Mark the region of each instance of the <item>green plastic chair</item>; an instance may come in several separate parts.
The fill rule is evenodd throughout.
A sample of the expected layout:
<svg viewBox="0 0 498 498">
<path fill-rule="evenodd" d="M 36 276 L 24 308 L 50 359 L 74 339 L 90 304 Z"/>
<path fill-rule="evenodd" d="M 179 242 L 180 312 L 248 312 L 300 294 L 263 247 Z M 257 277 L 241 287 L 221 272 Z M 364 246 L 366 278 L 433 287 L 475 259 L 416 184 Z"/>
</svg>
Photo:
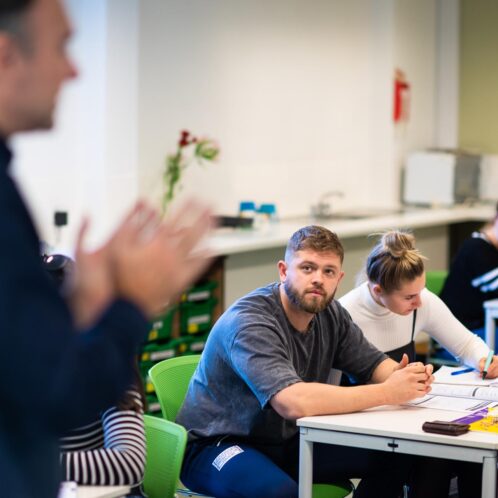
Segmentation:
<svg viewBox="0 0 498 498">
<path fill-rule="evenodd" d="M 146 442 L 147 450 L 145 472 L 143 484 L 144 490 L 149 498 L 174 498 L 179 481 L 180 472 L 186 445 L 187 437 L 186 431 L 182 426 L 170 421 L 148 415 L 144 415 Z"/>
<path fill-rule="evenodd" d="M 426 288 L 430 291 L 437 295 L 441 293 L 443 287 L 449 271 L 443 270 L 435 270 L 433 271 L 426 271 Z"/>
<path fill-rule="evenodd" d="M 176 357 L 164 360 L 152 366 L 149 371 L 149 375 L 155 389 L 160 404 L 163 417 L 168 420 L 174 421 L 179 410 L 184 400 L 190 380 L 199 362 L 201 354 Z"/>
<path fill-rule="evenodd" d="M 353 496 L 354 492 L 354 487 L 351 481 L 347 480 L 343 482 L 338 482 L 334 484 L 313 484 L 312 493 L 312 498 L 344 498 L 350 495 Z"/>
<path fill-rule="evenodd" d="M 456 365 L 458 364 L 447 351 L 434 340 L 431 337 L 429 347 L 429 353 L 426 361 L 433 363 L 437 366 L 442 365 Z M 438 296 L 441 292 L 449 271 L 443 270 L 426 271 L 426 288 Z"/>
<path fill-rule="evenodd" d="M 149 371 L 149 376 L 154 386 L 161 408 L 164 419 L 171 421 L 175 420 L 177 414 L 183 402 L 192 376 L 199 362 L 201 354 L 170 358 L 162 361 L 153 366 Z M 331 484 L 313 484 L 313 498 L 344 498 L 355 490 L 349 479 L 333 485 Z"/>
</svg>

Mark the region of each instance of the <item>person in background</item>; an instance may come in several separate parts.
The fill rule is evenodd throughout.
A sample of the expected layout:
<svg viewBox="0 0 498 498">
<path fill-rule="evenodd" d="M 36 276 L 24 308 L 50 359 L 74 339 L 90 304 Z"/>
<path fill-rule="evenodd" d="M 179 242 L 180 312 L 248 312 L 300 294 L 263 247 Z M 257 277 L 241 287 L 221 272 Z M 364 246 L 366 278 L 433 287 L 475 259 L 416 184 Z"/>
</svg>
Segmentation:
<svg viewBox="0 0 498 498">
<path fill-rule="evenodd" d="M 470 238 L 463 242 L 451 264 L 449 272 L 440 296 L 455 316 L 469 329 L 484 338 L 484 315 L 483 302 L 489 300 L 498 298 L 498 202 L 495 215 L 479 232 L 474 232 Z"/>
<path fill-rule="evenodd" d="M 425 288 L 425 274 L 424 257 L 415 247 L 415 238 L 411 233 L 395 230 L 383 234 L 368 256 L 366 264 L 366 281 L 340 298 L 339 302 L 347 309 L 353 320 L 360 328 L 371 343 L 397 361 L 401 359 L 403 353 L 408 354 L 410 361 L 415 361 L 415 351 L 414 340 L 419 331 L 424 331 L 436 340 L 462 362 L 482 372 L 489 350 L 488 346 L 478 337 L 465 328 L 452 314 L 441 299 Z M 488 378 L 498 377 L 498 357 L 495 356 L 488 372 Z"/>
<path fill-rule="evenodd" d="M 188 286 L 204 269 L 209 261 L 204 253 L 191 253 L 210 227 L 210 212 L 195 203 L 187 207 L 191 226 L 184 226 L 180 216 L 161 222 L 158 212 L 139 202 L 117 228 L 113 236 L 98 250 L 90 252 L 84 246 L 88 223 L 83 224 L 77 241 L 75 279 L 67 305 L 44 270 L 39 253 L 39 238 L 27 208 L 9 171 L 12 155 L 8 141 L 19 132 L 51 128 L 58 93 L 63 82 L 76 77 L 76 71 L 65 50 L 72 30 L 59 0 L 1 0 L 0 5 L 0 400 L 0 493 L 3 498 L 55 498 L 61 478 L 58 441 L 65 431 L 91 422 L 97 413 L 118 402 L 132 380 L 132 363 L 137 350 L 146 334 L 150 317 Z"/>
<path fill-rule="evenodd" d="M 140 486 L 144 476 L 146 456 L 146 445 L 143 413 L 144 415 L 145 397 L 142 383 L 136 362 L 134 362 L 134 382 L 117 404 L 97 414 L 93 422 L 68 432 L 60 439 L 62 475 L 64 480 L 74 481 L 82 485 L 127 485 L 132 487 L 131 494 L 127 497 L 135 498 L 144 496 Z"/>
<path fill-rule="evenodd" d="M 340 298 L 339 302 L 350 314 L 353 320 L 360 328 L 365 336 L 371 343 L 394 359 L 400 359 L 406 353 L 412 362 L 415 358 L 414 339 L 419 331 L 424 331 L 440 343 L 461 361 L 482 373 L 489 349 L 483 341 L 464 327 L 438 297 L 425 288 L 424 258 L 415 247 L 415 237 L 407 232 L 393 230 L 383 234 L 368 256 L 366 264 L 366 281 Z M 424 463 L 420 472 L 421 478 L 415 479 L 414 486 L 424 489 L 417 492 L 417 496 L 438 497 L 448 496 L 450 473 L 454 467 L 458 467 L 460 497 L 480 496 L 480 465 L 460 463 L 460 467 L 449 462 L 443 463 L 430 459 Z M 498 359 L 495 355 L 487 374 L 488 379 L 498 377 Z M 431 472 L 431 479 L 424 478 L 423 472 Z"/>
<path fill-rule="evenodd" d="M 407 357 L 400 364 L 390 359 L 367 341 L 334 296 L 342 277 L 343 247 L 336 235 L 323 227 L 307 226 L 293 234 L 287 246 L 284 259 L 278 262 L 280 281 L 254 291 L 234 303 L 218 320 L 211 331 L 177 419 L 188 431 L 189 438 L 181 476 L 182 481 L 192 490 L 220 498 L 239 497 L 294 498 L 298 496 L 298 471 L 299 437 L 295 419 L 305 416 L 353 412 L 385 404 L 398 404 L 427 394 L 432 380 L 432 367 L 417 363 L 407 366 Z M 313 482 L 321 483 L 353 477 L 363 478 L 354 497 L 397 498 L 413 460 L 405 455 L 323 444 L 314 444 Z M 347 370 L 368 384 L 354 387 L 343 387 L 327 384 L 332 367 Z"/>
<path fill-rule="evenodd" d="M 133 381 L 121 399 L 116 405 L 96 414 L 93 422 L 67 432 L 60 440 L 62 479 L 66 481 L 72 481 L 82 485 L 128 485 L 134 487 L 128 498 L 136 498 L 144 496 L 140 486 L 144 476 L 146 455 L 146 444 L 143 415 L 144 414 L 145 398 L 143 384 L 139 373 L 137 361 L 133 361 Z M 42 264 L 63 297 L 70 292 L 75 265 L 73 259 L 61 254 L 44 254 L 42 256 Z"/>
</svg>

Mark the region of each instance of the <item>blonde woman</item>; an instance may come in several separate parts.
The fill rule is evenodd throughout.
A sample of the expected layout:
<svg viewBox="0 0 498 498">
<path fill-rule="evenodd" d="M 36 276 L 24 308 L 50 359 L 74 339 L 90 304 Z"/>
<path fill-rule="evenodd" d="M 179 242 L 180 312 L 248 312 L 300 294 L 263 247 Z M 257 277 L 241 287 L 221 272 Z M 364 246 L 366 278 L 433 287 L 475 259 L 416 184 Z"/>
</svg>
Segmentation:
<svg viewBox="0 0 498 498">
<path fill-rule="evenodd" d="M 411 233 L 393 230 L 383 234 L 367 258 L 366 267 L 366 281 L 339 299 L 340 303 L 345 307 L 371 343 L 399 362 L 405 352 L 413 362 L 415 356 L 414 340 L 419 330 L 429 334 L 463 363 L 473 367 L 482 372 L 489 349 L 482 339 L 473 334 L 456 319 L 441 299 L 425 288 L 425 275 L 424 258 L 415 247 L 415 239 Z M 496 355 L 488 371 L 488 377 L 498 377 L 498 359 Z"/>
<path fill-rule="evenodd" d="M 425 288 L 425 259 L 415 247 L 415 239 L 411 233 L 394 230 L 383 234 L 368 256 L 366 264 L 366 281 L 339 299 L 368 340 L 379 349 L 399 362 L 405 353 L 412 362 L 415 357 L 414 339 L 419 331 L 424 331 L 436 340 L 462 362 L 482 372 L 489 349 L 482 339 L 472 333 L 457 320 L 440 298 Z M 419 462 L 413 481 L 412 496 L 428 498 L 448 496 L 450 478 L 455 472 L 458 476 L 459 496 L 471 498 L 480 495 L 481 472 L 480 465 L 429 458 Z M 495 355 L 487 376 L 498 377 L 498 359 Z"/>
</svg>

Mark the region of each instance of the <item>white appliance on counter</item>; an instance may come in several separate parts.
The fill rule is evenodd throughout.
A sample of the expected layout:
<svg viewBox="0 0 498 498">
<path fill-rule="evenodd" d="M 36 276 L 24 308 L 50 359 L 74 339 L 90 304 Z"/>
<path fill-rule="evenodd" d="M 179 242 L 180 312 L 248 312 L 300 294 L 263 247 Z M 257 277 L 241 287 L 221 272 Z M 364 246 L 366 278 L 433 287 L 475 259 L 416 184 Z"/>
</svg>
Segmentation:
<svg viewBox="0 0 498 498">
<path fill-rule="evenodd" d="M 471 200 L 477 200 L 480 196 L 480 169 L 481 155 L 473 154 L 457 151 L 444 151 L 434 150 L 414 152 L 408 156 L 405 167 L 403 186 L 403 201 L 407 204 L 437 206 L 448 206 Z"/>
<path fill-rule="evenodd" d="M 498 155 L 483 155 L 481 162 L 480 187 L 480 200 L 497 202 L 498 198 Z"/>
</svg>

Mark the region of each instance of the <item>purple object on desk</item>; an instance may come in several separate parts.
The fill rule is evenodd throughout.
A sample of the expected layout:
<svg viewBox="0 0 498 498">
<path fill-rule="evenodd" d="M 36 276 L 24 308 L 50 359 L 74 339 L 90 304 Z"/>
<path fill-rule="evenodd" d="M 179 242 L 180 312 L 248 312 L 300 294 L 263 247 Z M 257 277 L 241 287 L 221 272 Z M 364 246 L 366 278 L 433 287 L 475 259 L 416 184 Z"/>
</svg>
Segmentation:
<svg viewBox="0 0 498 498">
<path fill-rule="evenodd" d="M 470 424 L 478 421 L 488 416 L 488 408 L 483 408 L 463 417 L 453 420 L 453 422 L 456 422 Z"/>
</svg>

